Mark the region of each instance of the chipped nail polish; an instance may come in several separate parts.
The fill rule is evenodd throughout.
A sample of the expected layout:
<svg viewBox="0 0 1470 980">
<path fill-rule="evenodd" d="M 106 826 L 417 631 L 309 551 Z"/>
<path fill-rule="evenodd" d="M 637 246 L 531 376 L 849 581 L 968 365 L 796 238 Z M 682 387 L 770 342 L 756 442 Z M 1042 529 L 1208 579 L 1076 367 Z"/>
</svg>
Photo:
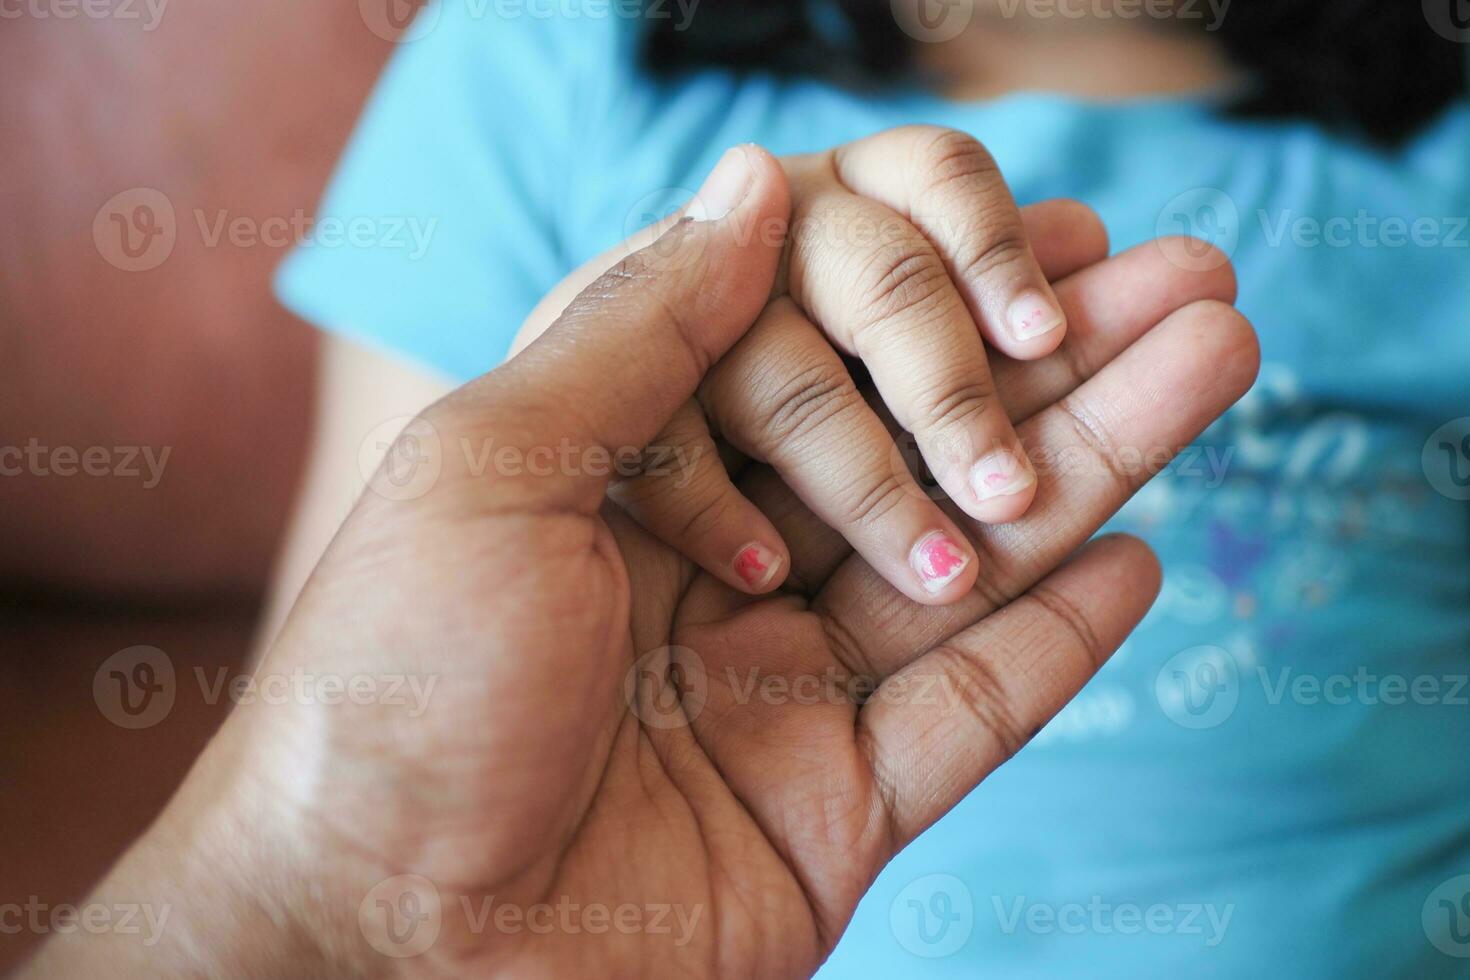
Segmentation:
<svg viewBox="0 0 1470 980">
<path fill-rule="evenodd" d="M 1036 481 L 1036 475 L 1030 466 L 1019 459 L 1010 450 L 999 450 L 984 457 L 974 465 L 971 475 L 971 483 L 977 497 L 982 501 L 1016 494 L 1032 486 Z"/>
<path fill-rule="evenodd" d="M 940 592 L 959 576 L 970 563 L 970 556 L 946 532 L 933 532 L 925 537 L 915 546 L 911 555 L 911 562 L 926 591 L 933 593 Z"/>
<path fill-rule="evenodd" d="M 756 541 L 740 549 L 733 563 L 736 573 L 752 588 L 759 589 L 768 584 L 778 572 L 783 562 L 782 557 Z"/>
<path fill-rule="evenodd" d="M 1042 335 L 1060 327 L 1063 323 L 1062 315 L 1049 300 L 1039 293 L 1032 291 L 1024 294 L 1011 305 L 1008 315 L 1009 326 L 1013 335 L 1019 340 L 1028 340 Z"/>
</svg>

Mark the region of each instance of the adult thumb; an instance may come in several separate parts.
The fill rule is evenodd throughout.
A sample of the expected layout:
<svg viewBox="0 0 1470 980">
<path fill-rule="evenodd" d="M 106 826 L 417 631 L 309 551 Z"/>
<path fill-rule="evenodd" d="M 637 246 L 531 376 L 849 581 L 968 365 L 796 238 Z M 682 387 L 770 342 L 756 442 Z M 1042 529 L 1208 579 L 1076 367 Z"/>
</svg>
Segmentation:
<svg viewBox="0 0 1470 980">
<path fill-rule="evenodd" d="M 790 191 L 782 167 L 766 150 L 747 144 L 727 151 L 682 216 L 649 247 L 632 254 L 585 289 L 541 337 L 501 368 L 470 384 L 454 402 L 476 415 L 476 434 L 495 443 L 491 460 L 540 461 L 540 465 L 516 465 L 514 473 L 496 471 L 497 497 L 533 491 L 542 505 L 596 509 L 600 504 L 617 461 L 640 453 L 696 389 L 707 370 L 750 328 L 769 300 L 790 216 Z"/>
</svg>

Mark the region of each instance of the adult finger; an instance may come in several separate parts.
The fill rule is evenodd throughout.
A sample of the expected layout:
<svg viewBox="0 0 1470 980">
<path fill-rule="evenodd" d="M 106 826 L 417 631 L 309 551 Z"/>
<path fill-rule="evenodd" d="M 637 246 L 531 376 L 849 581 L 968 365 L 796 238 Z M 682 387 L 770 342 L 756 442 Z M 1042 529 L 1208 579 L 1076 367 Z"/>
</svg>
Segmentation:
<svg viewBox="0 0 1470 980">
<path fill-rule="evenodd" d="M 781 248 L 780 238 L 750 231 L 784 221 L 789 213 L 789 188 L 778 161 L 759 148 L 746 146 L 729 150 L 704 184 L 686 219 L 595 281 L 574 300 L 552 327 L 516 358 L 442 402 L 441 413 L 461 409 L 454 421 L 494 438 L 496 459 L 537 453 L 558 463 L 533 469 L 521 465 L 509 474 L 499 466 L 493 492 L 481 496 L 492 506 L 511 506 L 534 497 L 537 506 L 594 512 L 600 507 L 612 472 L 606 456 L 643 448 L 689 398 L 708 369 L 753 323 L 769 297 Z"/>
<path fill-rule="evenodd" d="M 1031 586 L 1089 538 L 1148 480 L 1251 387 L 1260 361 L 1254 330 L 1232 307 L 1206 300 L 1177 311 L 1076 391 L 1023 424 L 1019 430 L 1049 471 L 1035 506 L 1022 520 L 999 528 L 972 523 L 965 529 L 980 558 L 981 573 L 971 594 L 943 610 L 919 609 L 900 602 L 880 576 L 851 558 L 837 569 L 813 607 L 839 626 L 833 633 L 851 641 L 838 655 L 852 672 L 883 678 L 904 666 L 916 655 L 997 610 Z"/>
<path fill-rule="evenodd" d="M 1004 609 L 945 641 L 881 683 L 858 715 L 858 741 L 864 748 L 889 817 L 892 845 L 896 852 L 934 823 L 993 771 L 1019 750 L 1082 688 L 1144 616 L 1157 596 L 1162 576 L 1156 559 L 1141 541 L 1121 536 L 1099 539 Z"/>
<path fill-rule="evenodd" d="M 1056 285 L 1057 294 L 1069 314 L 1068 338 L 1051 355 L 1029 363 L 998 356 L 992 363 L 997 387 L 1016 425 L 1064 397 L 1104 367 L 1148 331 L 1174 311 L 1206 299 L 1233 305 L 1236 297 L 1236 276 L 1225 256 L 1201 271 L 1183 269 L 1165 256 L 1170 239 L 1142 244 L 1076 273 Z"/>
</svg>

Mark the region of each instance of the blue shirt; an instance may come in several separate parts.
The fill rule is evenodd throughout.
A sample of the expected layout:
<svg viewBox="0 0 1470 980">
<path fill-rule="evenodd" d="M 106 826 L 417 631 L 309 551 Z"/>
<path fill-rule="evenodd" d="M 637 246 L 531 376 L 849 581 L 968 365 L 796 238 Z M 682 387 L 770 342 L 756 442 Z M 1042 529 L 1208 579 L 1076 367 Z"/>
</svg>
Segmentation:
<svg viewBox="0 0 1470 980">
<path fill-rule="evenodd" d="M 1241 278 L 1240 307 L 1259 328 L 1265 363 L 1255 390 L 1133 501 L 1113 526 L 1143 535 L 1162 557 L 1167 575 L 1160 603 L 1109 666 L 1038 739 L 894 861 L 876 883 L 824 971 L 824 977 L 1420 977 L 1470 975 L 1470 783 L 1470 153 L 1470 108 L 1457 105 L 1400 151 L 1378 150 L 1304 122 L 1243 122 L 1222 117 L 1203 99 L 1102 105 L 1037 93 L 967 104 L 909 91 L 866 97 L 816 82 L 706 71 L 661 83 L 637 67 L 637 24 L 612 4 L 434 2 L 386 70 L 320 210 L 362 234 L 295 252 L 278 275 L 279 296 L 306 319 L 465 380 L 498 364 L 526 313 L 570 270 L 686 199 L 728 145 L 755 140 L 778 154 L 821 150 L 901 123 L 928 122 L 967 130 L 988 144 L 1021 202 L 1068 195 L 1094 206 L 1120 249 L 1163 234 L 1192 233 L 1229 251 Z"/>
</svg>

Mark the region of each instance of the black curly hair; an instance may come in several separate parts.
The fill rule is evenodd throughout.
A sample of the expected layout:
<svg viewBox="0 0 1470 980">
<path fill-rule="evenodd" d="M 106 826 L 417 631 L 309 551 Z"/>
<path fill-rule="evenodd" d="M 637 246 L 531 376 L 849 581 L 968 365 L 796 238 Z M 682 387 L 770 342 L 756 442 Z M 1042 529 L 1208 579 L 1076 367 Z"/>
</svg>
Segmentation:
<svg viewBox="0 0 1470 980">
<path fill-rule="evenodd" d="M 1432 24 L 1435 3 L 1445 7 L 1442 25 L 1451 25 L 1462 0 L 1287 0 L 1235 0 L 1214 28 L 1229 57 L 1259 82 L 1231 111 L 1242 116 L 1309 118 L 1389 146 L 1402 142 L 1466 93 L 1469 44 L 1457 43 Z M 704 66 L 821 76 L 848 86 L 870 86 L 912 75 L 913 44 L 896 23 L 889 0 L 828 0 L 827 10 L 841 15 L 847 29 L 837 32 L 819 29 L 819 7 L 802 0 L 704 0 L 686 23 L 676 17 L 648 18 L 647 67 L 663 74 Z"/>
</svg>

